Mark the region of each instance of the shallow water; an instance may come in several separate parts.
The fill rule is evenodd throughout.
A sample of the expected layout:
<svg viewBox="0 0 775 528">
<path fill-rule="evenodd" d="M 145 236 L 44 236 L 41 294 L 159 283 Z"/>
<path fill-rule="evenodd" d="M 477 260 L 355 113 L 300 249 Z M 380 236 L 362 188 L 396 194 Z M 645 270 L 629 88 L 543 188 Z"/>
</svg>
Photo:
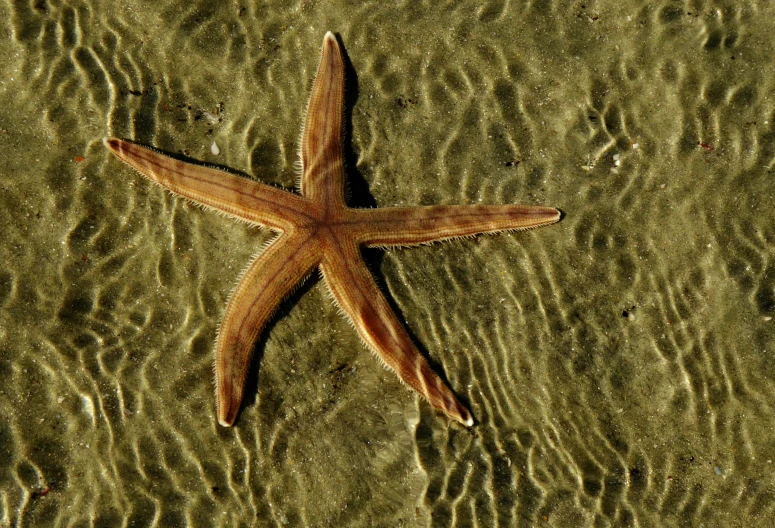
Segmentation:
<svg viewBox="0 0 775 528">
<path fill-rule="evenodd" d="M 0 526 L 763 526 L 774 524 L 775 312 L 775 82 L 772 2 L 458 2 L 390 7 L 378 2 L 217 5 L 213 3 L 59 3 L 42 1 L 0 5 L 0 86 L 0 217 L 5 230 L 0 240 L 0 459 Z M 321 281 L 312 279 L 285 303 L 260 342 L 244 408 L 233 430 L 216 425 L 211 366 L 216 329 L 237 275 L 270 236 L 171 197 L 110 157 L 100 139 L 109 134 L 226 167 L 290 189 L 307 96 L 326 29 L 339 34 L 352 66 L 350 174 L 358 205 L 514 203 L 554 205 L 566 213 L 560 225 L 368 256 L 412 336 L 478 420 L 470 431 L 448 421 L 383 369 L 332 305 Z"/>
</svg>

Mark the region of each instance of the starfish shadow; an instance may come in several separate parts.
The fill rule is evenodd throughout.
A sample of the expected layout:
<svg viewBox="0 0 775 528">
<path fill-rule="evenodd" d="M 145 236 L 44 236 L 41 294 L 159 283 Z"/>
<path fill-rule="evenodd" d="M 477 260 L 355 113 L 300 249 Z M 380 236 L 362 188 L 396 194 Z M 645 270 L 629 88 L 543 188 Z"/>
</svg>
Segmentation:
<svg viewBox="0 0 775 528">
<path fill-rule="evenodd" d="M 318 273 L 314 272 L 305 280 L 286 298 L 281 302 L 272 317 L 268 320 L 255 345 L 245 385 L 243 408 L 257 404 L 258 391 L 260 384 L 260 365 L 266 349 L 267 342 L 278 322 L 288 315 L 295 306 L 299 304 L 301 298 L 311 290 L 321 280 Z"/>
<path fill-rule="evenodd" d="M 358 75 L 338 34 L 337 36 L 343 56 L 345 68 L 345 84 L 344 155 L 346 178 L 349 196 L 348 205 L 355 208 L 377 208 L 377 203 L 370 191 L 369 184 L 357 168 L 358 154 L 353 150 L 352 139 L 353 124 L 352 115 L 359 96 Z M 398 306 L 387 285 L 381 272 L 382 265 L 386 252 L 378 248 L 369 248 L 363 247 L 360 251 L 374 279 L 394 313 L 402 320 L 406 321 L 401 310 Z M 414 344 L 439 377 L 448 385 L 448 381 L 441 366 L 429 356 L 429 351 L 405 323 L 404 326 Z M 468 404 L 467 399 L 458 395 L 458 399 Z"/>
</svg>

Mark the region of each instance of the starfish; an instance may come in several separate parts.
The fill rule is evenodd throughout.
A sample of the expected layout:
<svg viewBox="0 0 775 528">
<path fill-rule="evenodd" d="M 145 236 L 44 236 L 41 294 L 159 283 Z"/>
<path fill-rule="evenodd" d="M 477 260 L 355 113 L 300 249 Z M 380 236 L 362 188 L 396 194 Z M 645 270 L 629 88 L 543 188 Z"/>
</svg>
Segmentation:
<svg viewBox="0 0 775 528">
<path fill-rule="evenodd" d="M 155 183 L 184 198 L 240 220 L 280 233 L 247 267 L 230 298 L 217 336 L 215 368 L 218 423 L 232 427 L 237 417 L 256 340 L 279 303 L 317 267 L 340 310 L 347 315 L 365 344 L 406 384 L 427 399 L 431 405 L 465 426 L 473 426 L 473 416 L 429 365 L 391 309 L 362 258 L 361 246 L 387 248 L 416 245 L 486 233 L 524 229 L 555 223 L 561 218 L 559 210 L 548 207 L 509 205 L 438 206 L 375 208 L 348 208 L 343 158 L 344 64 L 338 40 L 328 31 L 323 40 L 322 54 L 307 109 L 300 150 L 301 172 L 298 194 L 211 167 L 185 162 L 121 139 L 105 138 L 105 146 L 117 157 Z"/>
</svg>

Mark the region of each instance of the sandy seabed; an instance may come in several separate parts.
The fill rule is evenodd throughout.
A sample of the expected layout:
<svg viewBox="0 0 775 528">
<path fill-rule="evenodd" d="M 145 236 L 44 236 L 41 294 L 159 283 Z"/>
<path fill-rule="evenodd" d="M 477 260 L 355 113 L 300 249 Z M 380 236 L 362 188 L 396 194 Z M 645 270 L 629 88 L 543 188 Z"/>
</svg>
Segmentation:
<svg viewBox="0 0 775 528">
<path fill-rule="evenodd" d="M 745 527 L 775 524 L 775 478 L 773 474 L 775 406 L 775 75 L 772 1 L 579 2 L 297 3 L 130 2 L 17 2 L 0 4 L 0 226 L 0 505 L 0 527 L 75 526 L 364 526 Z M 337 32 L 348 56 L 348 171 L 356 206 L 515 203 L 558 206 L 565 214 L 562 223 L 535 231 L 490 236 L 398 251 L 367 253 L 375 273 L 415 340 L 477 419 L 471 430 L 450 422 L 381 368 L 314 278 L 285 302 L 259 342 L 245 405 L 234 429 L 216 425 L 212 375 L 213 345 L 225 304 L 239 272 L 272 235 L 197 208 L 154 187 L 110 156 L 100 140 L 110 134 L 292 189 L 299 134 L 323 34 Z"/>
</svg>

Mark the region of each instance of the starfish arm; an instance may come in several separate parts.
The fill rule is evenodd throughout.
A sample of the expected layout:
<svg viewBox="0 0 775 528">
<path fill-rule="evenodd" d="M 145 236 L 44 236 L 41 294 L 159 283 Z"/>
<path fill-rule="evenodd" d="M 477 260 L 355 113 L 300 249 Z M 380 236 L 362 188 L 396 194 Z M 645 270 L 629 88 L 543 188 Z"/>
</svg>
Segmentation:
<svg viewBox="0 0 775 528">
<path fill-rule="evenodd" d="M 225 427 L 233 425 L 240 407 L 245 383 L 257 337 L 279 304 L 314 268 L 319 262 L 318 252 L 311 240 L 312 232 L 305 231 L 281 236 L 268 246 L 245 271 L 230 299 L 217 337 L 215 370 L 216 376 L 216 392 L 218 404 L 218 422 Z"/>
<path fill-rule="evenodd" d="M 413 343 L 406 330 L 397 319 L 362 259 L 358 247 L 350 244 L 339 244 L 335 252 L 329 251 L 324 258 L 321 267 L 323 277 L 339 306 L 347 315 L 365 343 L 384 363 L 388 368 L 396 372 L 400 379 L 423 396 L 435 407 L 466 426 L 472 426 L 473 420 L 468 410 L 460 403 L 452 392 L 432 369 Z"/>
<path fill-rule="evenodd" d="M 300 191 L 303 196 L 326 205 L 343 207 L 345 203 L 345 176 L 343 162 L 344 75 L 344 64 L 337 40 L 331 32 L 327 32 L 324 38 L 321 59 L 308 104 L 302 138 L 301 151 L 302 171 Z"/>
<path fill-rule="evenodd" d="M 552 207 L 508 205 L 474 205 L 472 206 L 434 206 L 407 208 L 390 208 L 350 210 L 356 219 L 354 223 L 357 240 L 361 243 L 370 246 L 390 247 L 416 245 L 442 240 L 510 230 L 522 230 L 555 223 L 560 219 L 560 212 Z"/>
<path fill-rule="evenodd" d="M 152 149 L 116 138 L 106 138 L 104 142 L 106 146 L 114 155 L 149 179 L 175 194 L 191 200 L 198 204 L 212 208 L 241 220 L 279 230 L 287 230 L 292 223 L 303 223 L 305 215 L 304 210 L 310 206 L 303 198 L 286 191 L 214 168 L 185 162 L 160 153 Z"/>
</svg>

